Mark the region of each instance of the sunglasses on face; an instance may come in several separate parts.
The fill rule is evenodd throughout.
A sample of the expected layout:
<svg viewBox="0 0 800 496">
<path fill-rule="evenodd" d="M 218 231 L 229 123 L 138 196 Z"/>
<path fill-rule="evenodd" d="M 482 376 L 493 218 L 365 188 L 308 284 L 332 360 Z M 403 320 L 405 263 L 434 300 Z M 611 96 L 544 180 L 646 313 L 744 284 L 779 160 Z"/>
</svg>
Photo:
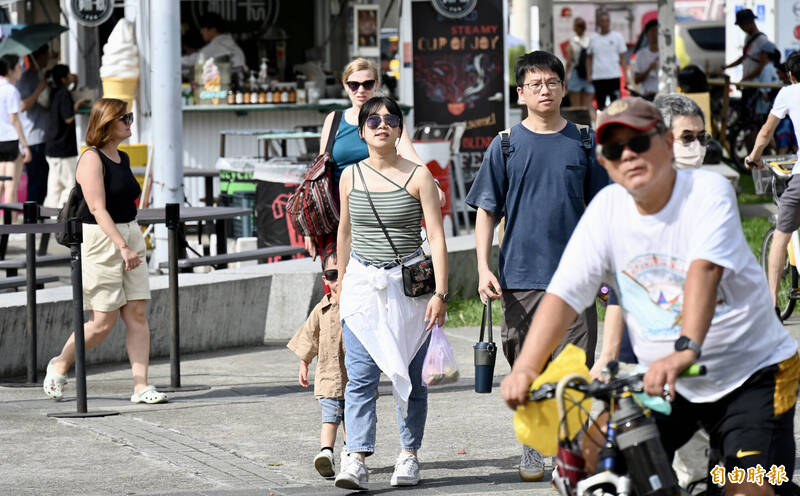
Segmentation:
<svg viewBox="0 0 800 496">
<path fill-rule="evenodd" d="M 133 122 L 134 118 L 134 114 L 131 112 L 129 112 L 120 117 L 120 119 L 125 125 L 130 126 Z"/>
<path fill-rule="evenodd" d="M 393 128 L 397 128 L 400 124 L 401 121 L 399 116 L 392 114 L 387 114 L 382 116 L 375 114 L 369 116 L 366 120 L 366 125 L 371 129 L 376 129 L 380 126 L 381 122 L 385 123 L 388 127 Z"/>
<path fill-rule="evenodd" d="M 651 137 L 657 133 L 647 133 L 638 135 L 623 143 L 610 143 L 602 146 L 602 155 L 609 160 L 619 160 L 626 147 L 636 153 L 643 153 L 650 149 Z"/>
<path fill-rule="evenodd" d="M 710 135 L 703 130 L 696 135 L 688 132 L 682 135 L 679 140 L 682 144 L 687 146 L 696 140 L 698 141 L 701 146 L 706 146 L 711 139 L 711 135 Z"/>
<path fill-rule="evenodd" d="M 359 87 L 363 86 L 364 89 L 368 91 L 372 90 L 376 83 L 376 80 L 372 79 L 371 80 L 361 81 L 362 82 L 354 81 L 348 81 L 345 83 L 352 92 L 358 91 Z"/>
<path fill-rule="evenodd" d="M 338 278 L 338 269 L 329 269 L 323 271 L 323 278 L 330 282 L 336 282 Z"/>
</svg>

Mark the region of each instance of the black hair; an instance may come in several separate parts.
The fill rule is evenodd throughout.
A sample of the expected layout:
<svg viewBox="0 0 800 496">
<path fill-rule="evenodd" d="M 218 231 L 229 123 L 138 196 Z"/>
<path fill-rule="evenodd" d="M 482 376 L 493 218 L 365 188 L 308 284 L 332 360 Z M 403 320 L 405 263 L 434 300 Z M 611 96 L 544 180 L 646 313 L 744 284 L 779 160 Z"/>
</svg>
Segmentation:
<svg viewBox="0 0 800 496">
<path fill-rule="evenodd" d="M 32 53 L 33 58 L 37 58 L 43 55 L 49 53 L 49 46 L 50 45 L 47 44 L 43 45 Z"/>
<path fill-rule="evenodd" d="M 358 124 L 359 132 L 362 132 L 368 117 L 377 113 L 381 107 L 386 107 L 389 113 L 398 116 L 400 119 L 400 123 L 399 127 L 401 134 L 403 129 L 403 113 L 396 101 L 390 97 L 382 96 L 377 96 L 371 98 L 364 103 L 361 108 L 358 119 Z"/>
<path fill-rule="evenodd" d="M 220 32 L 224 30 L 225 23 L 222 17 L 218 14 L 214 12 L 209 12 L 204 14 L 199 18 L 198 23 L 201 28 L 213 28 Z"/>
<path fill-rule="evenodd" d="M 543 51 L 533 51 L 519 57 L 516 62 L 515 71 L 517 86 L 522 87 L 525 81 L 525 77 L 528 72 L 541 71 L 550 71 L 556 74 L 562 82 L 565 80 L 565 70 L 563 64 L 556 56 L 549 52 Z"/>
<path fill-rule="evenodd" d="M 10 70 L 12 70 L 19 63 L 20 57 L 16 55 L 12 54 L 7 54 L 0 57 L 0 76 L 6 76 Z"/>
<path fill-rule="evenodd" d="M 335 249 L 329 252 L 322 257 L 322 267 L 324 271 L 328 265 L 329 262 L 337 263 L 338 262 L 337 257 L 337 253 Z"/>
<path fill-rule="evenodd" d="M 795 81 L 800 81 L 800 51 L 793 51 L 788 57 L 785 63 L 788 72 L 794 77 Z"/>
<path fill-rule="evenodd" d="M 46 79 L 49 85 L 53 88 L 59 88 L 64 86 L 62 83 L 62 79 L 68 77 L 70 73 L 69 67 L 63 64 L 58 64 L 54 66 L 47 72 Z"/>
</svg>

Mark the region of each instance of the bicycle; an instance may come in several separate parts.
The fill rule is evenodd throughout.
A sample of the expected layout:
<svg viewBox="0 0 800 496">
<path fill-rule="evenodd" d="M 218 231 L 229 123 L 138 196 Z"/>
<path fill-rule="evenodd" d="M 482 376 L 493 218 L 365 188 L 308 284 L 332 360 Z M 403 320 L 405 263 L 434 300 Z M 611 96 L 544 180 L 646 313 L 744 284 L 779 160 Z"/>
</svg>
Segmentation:
<svg viewBox="0 0 800 496">
<path fill-rule="evenodd" d="M 561 496 L 595 496 L 618 495 L 676 496 L 682 492 L 664 451 L 654 419 L 641 401 L 648 402 L 652 408 L 667 408 L 654 402 L 659 400 L 643 394 L 643 373 L 619 377 L 619 364 L 613 360 L 603 369 L 603 377 L 607 382 L 594 381 L 590 383 L 581 374 L 568 374 L 557 383 L 547 383 L 529 393 L 529 401 L 555 399 L 558 407 L 559 430 L 558 452 L 555 458 L 556 466 L 552 474 L 553 486 Z M 601 432 L 596 420 L 582 428 L 587 438 L 601 447 L 598 457 L 598 471 L 592 475 L 588 475 L 585 469 L 585 461 L 575 435 L 571 441 L 566 422 L 568 412 L 565 405 L 565 392 L 568 388 L 593 398 L 600 399 L 604 404 L 604 412 L 611 415 L 601 442 L 592 438 L 589 430 L 592 425 Z M 705 375 L 705 367 L 695 364 L 680 375 L 684 377 Z M 574 398 L 572 403 L 589 417 L 589 413 Z"/>
<path fill-rule="evenodd" d="M 797 300 L 800 300 L 800 275 L 797 268 L 797 262 L 800 258 L 800 235 L 796 230 L 792 235 L 787 251 L 787 256 L 780 275 L 777 299 L 779 317 L 782 321 L 790 317 L 794 310 Z M 796 155 L 788 155 L 784 156 L 776 156 L 762 157 L 762 163 L 766 167 L 753 169 L 754 182 L 758 193 L 766 193 L 767 189 L 771 190 L 773 202 L 777 207 L 780 198 L 792 173 L 791 169 L 796 160 Z M 770 219 L 771 226 L 765 233 L 762 241 L 760 261 L 764 273 L 768 276 L 768 260 L 778 216 L 772 215 Z M 768 189 L 765 185 L 762 171 L 767 171 L 770 175 Z"/>
</svg>

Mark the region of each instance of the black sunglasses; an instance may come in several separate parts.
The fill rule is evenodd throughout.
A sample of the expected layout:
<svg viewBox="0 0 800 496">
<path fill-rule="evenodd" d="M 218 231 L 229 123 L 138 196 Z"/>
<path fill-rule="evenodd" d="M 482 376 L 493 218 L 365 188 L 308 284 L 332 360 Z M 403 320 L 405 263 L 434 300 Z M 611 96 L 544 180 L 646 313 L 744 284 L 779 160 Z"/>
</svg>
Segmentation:
<svg viewBox="0 0 800 496">
<path fill-rule="evenodd" d="M 329 269 L 323 271 L 323 277 L 328 281 L 333 282 L 337 281 L 338 277 L 338 269 Z"/>
<path fill-rule="evenodd" d="M 380 126 L 381 122 L 385 123 L 388 127 L 393 128 L 397 128 L 400 124 L 401 120 L 399 116 L 392 114 L 386 114 L 382 116 L 375 114 L 368 116 L 365 122 L 367 126 L 371 129 L 376 129 Z"/>
<path fill-rule="evenodd" d="M 704 131 L 702 131 L 696 135 L 688 133 L 682 135 L 679 139 L 684 145 L 688 145 L 695 141 L 695 138 L 699 142 L 701 146 L 706 146 L 711 139 L 711 135 Z"/>
<path fill-rule="evenodd" d="M 120 119 L 124 124 L 128 126 L 132 124 L 134 119 L 134 113 L 133 115 L 132 111 L 121 116 Z"/>
<path fill-rule="evenodd" d="M 377 80 L 371 79 L 364 81 L 360 82 L 356 81 L 348 81 L 345 83 L 352 92 L 358 91 L 359 86 L 363 86 L 366 91 L 372 90 L 376 83 Z"/>
<path fill-rule="evenodd" d="M 620 143 L 610 143 L 602 146 L 602 155 L 609 160 L 618 160 L 626 147 L 636 153 L 642 153 L 647 151 L 650 147 L 651 141 L 651 137 L 658 133 L 650 133 L 637 135 L 626 142 Z"/>
</svg>

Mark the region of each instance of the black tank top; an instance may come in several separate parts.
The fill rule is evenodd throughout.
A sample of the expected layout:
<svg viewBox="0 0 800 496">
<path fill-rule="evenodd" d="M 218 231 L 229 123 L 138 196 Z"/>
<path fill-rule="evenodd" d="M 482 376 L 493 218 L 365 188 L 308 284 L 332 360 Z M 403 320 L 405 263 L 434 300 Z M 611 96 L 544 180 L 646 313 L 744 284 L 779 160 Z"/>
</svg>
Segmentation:
<svg viewBox="0 0 800 496">
<path fill-rule="evenodd" d="M 98 149 L 93 148 L 86 153 L 97 153 L 101 160 L 103 168 L 105 192 L 106 208 L 115 223 L 127 223 L 136 219 L 137 209 L 135 202 L 141 193 L 141 189 L 130 168 L 129 156 L 124 152 L 119 150 L 120 159 L 119 163 L 113 161 Z M 95 217 L 89 213 L 88 205 L 82 215 L 84 223 L 97 224 Z"/>
</svg>

